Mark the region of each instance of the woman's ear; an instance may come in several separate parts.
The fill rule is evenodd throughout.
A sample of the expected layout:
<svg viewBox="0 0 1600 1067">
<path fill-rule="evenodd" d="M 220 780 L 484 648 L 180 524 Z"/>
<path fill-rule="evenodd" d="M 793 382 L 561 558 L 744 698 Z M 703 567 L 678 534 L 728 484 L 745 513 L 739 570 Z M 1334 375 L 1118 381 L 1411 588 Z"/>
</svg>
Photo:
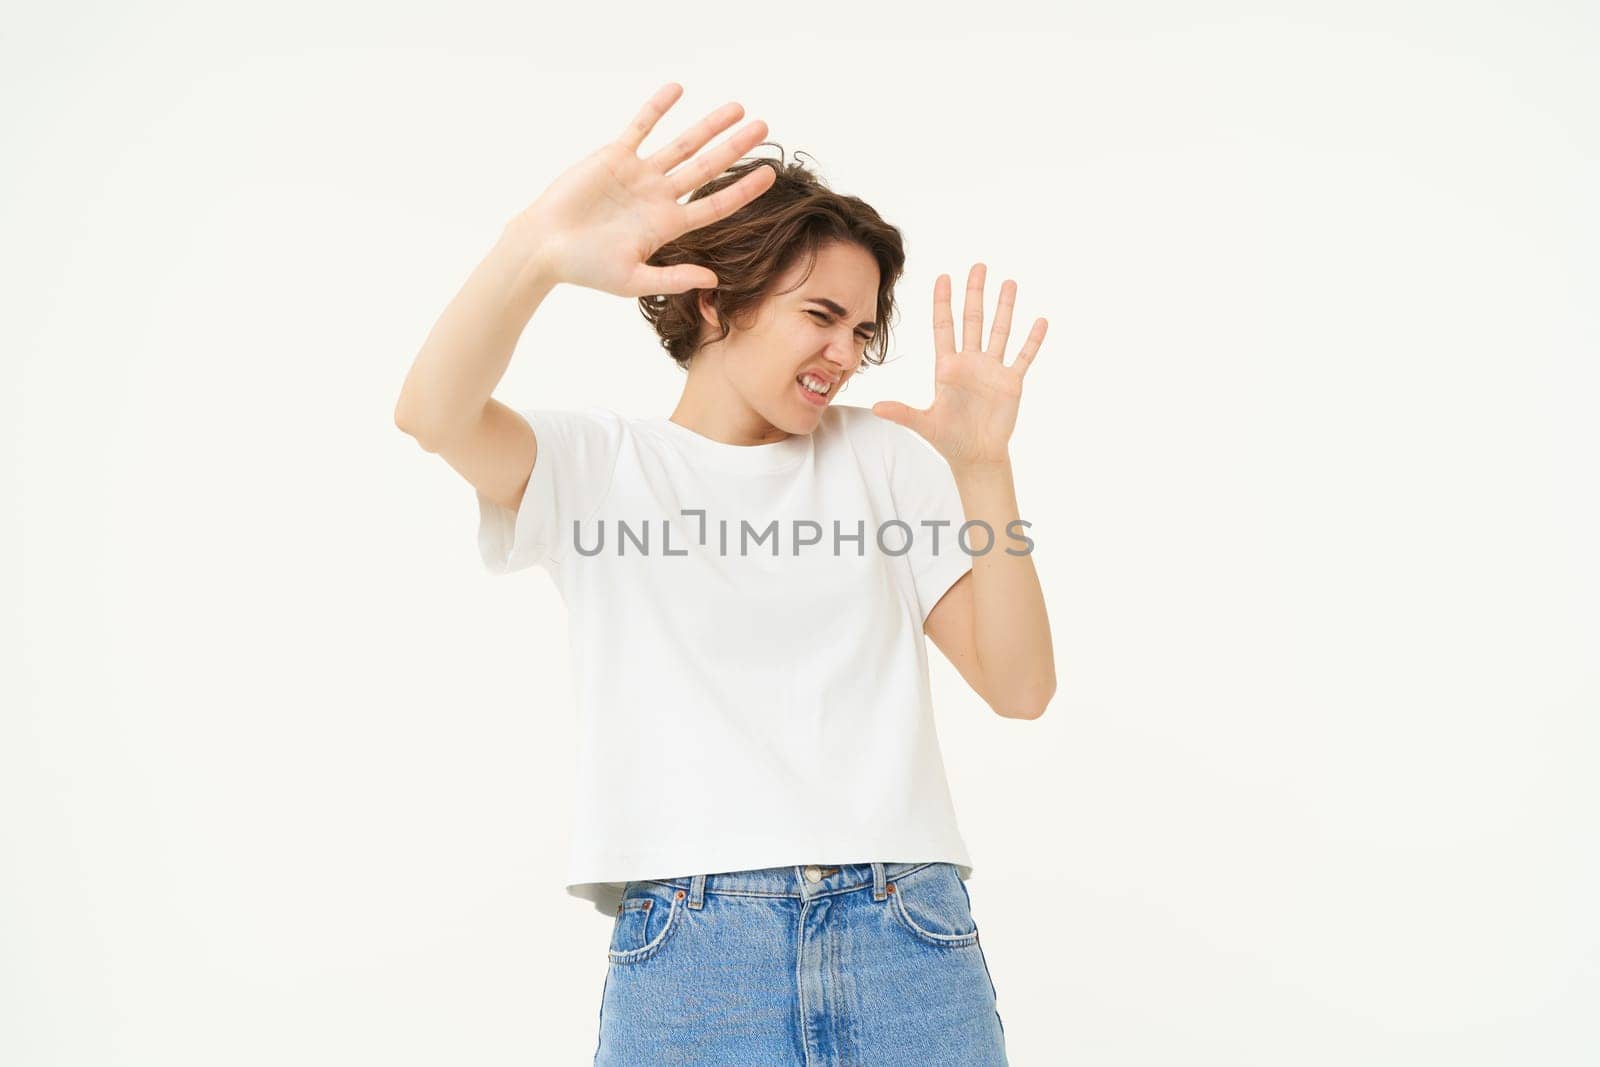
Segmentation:
<svg viewBox="0 0 1600 1067">
<path fill-rule="evenodd" d="M 720 329 L 720 319 L 714 305 L 714 290 L 698 290 L 696 296 L 697 309 L 703 322 L 707 323 L 714 331 Z"/>
</svg>

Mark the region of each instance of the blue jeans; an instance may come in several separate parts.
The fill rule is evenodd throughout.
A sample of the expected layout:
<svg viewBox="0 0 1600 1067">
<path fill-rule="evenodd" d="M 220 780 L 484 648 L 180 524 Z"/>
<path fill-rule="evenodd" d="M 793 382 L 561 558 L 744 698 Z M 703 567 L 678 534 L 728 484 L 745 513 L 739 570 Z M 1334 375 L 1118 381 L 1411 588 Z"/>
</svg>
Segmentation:
<svg viewBox="0 0 1600 1067">
<path fill-rule="evenodd" d="M 624 888 L 608 951 L 610 963 L 601 998 L 596 1065 L 739 1065 L 743 1067 L 838 1067 L 842 1065 L 990 1067 L 1007 1064 L 1001 1020 L 967 891 L 954 866 L 948 863 L 875 863 L 792 866 L 629 882 Z"/>
</svg>

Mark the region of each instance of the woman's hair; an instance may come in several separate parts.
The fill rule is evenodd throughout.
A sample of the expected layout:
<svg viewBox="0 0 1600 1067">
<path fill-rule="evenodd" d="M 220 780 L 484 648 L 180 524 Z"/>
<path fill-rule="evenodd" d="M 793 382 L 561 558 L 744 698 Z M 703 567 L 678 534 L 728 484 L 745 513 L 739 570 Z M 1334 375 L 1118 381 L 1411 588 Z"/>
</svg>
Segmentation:
<svg viewBox="0 0 1600 1067">
<path fill-rule="evenodd" d="M 714 271 L 720 284 L 709 296 L 720 325 L 720 333 L 706 343 L 727 338 L 731 323 L 743 323 L 770 294 L 779 278 L 800 260 L 807 262 L 803 281 L 810 276 L 819 246 L 837 241 L 857 244 L 877 260 L 880 276 L 875 312 L 876 332 L 868 344 L 859 373 L 868 364 L 882 364 L 887 349 L 889 328 L 897 313 L 892 292 L 904 269 L 905 255 L 901 231 L 883 220 L 876 210 L 858 197 L 839 195 L 799 162 L 783 163 L 781 145 L 763 141 L 779 149 L 780 159 L 743 159 L 690 194 L 691 203 L 732 184 L 758 166 L 771 166 L 778 174 L 772 186 L 732 215 L 683 234 L 660 248 L 646 261 L 653 267 L 689 263 Z M 640 297 L 640 311 L 659 336 L 661 345 L 684 368 L 701 344 L 702 326 L 706 326 L 697 306 L 701 289 L 681 293 Z"/>
</svg>

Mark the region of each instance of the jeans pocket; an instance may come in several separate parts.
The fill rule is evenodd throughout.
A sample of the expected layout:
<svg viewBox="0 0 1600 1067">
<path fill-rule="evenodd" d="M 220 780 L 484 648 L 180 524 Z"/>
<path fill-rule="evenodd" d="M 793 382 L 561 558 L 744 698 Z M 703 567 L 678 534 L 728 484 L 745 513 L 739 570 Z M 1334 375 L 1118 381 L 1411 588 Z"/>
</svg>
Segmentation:
<svg viewBox="0 0 1600 1067">
<path fill-rule="evenodd" d="M 656 954 L 681 924 L 684 891 L 670 886 L 649 882 L 629 882 L 624 888 L 622 900 L 618 907 L 608 948 L 608 959 L 614 964 L 634 964 L 643 962 Z"/>
<path fill-rule="evenodd" d="M 946 863 L 935 863 L 891 883 L 888 903 L 892 914 L 900 925 L 923 943 L 944 948 L 956 948 L 977 944 L 978 931 L 970 909 L 969 899 L 954 867 Z"/>
</svg>

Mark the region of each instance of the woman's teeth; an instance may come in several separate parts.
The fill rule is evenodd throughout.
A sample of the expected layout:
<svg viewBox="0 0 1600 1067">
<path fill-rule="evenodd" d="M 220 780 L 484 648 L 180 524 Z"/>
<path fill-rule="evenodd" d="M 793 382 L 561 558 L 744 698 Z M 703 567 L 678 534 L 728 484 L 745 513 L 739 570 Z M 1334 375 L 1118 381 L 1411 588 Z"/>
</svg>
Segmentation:
<svg viewBox="0 0 1600 1067">
<path fill-rule="evenodd" d="M 830 384 L 808 374 L 802 376 L 798 379 L 802 385 L 812 392 L 820 394 L 827 394 L 831 388 Z"/>
</svg>

